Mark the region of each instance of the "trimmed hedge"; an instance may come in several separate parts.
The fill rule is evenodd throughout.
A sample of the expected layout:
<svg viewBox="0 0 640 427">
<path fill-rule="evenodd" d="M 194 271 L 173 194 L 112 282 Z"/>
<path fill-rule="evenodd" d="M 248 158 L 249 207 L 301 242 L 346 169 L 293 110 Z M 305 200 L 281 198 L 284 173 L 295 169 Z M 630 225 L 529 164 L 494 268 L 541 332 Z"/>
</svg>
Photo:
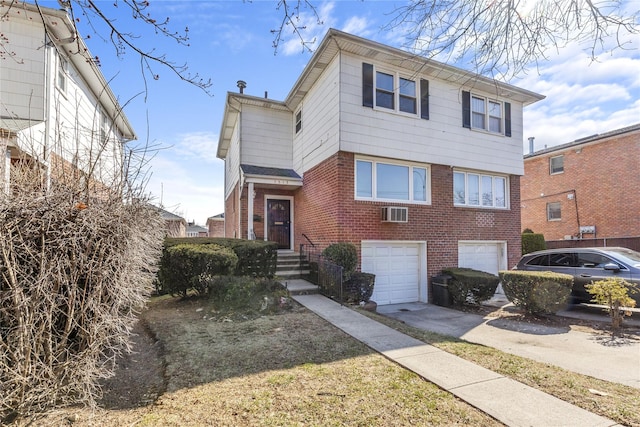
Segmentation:
<svg viewBox="0 0 640 427">
<path fill-rule="evenodd" d="M 506 296 L 510 302 L 531 314 L 539 314 L 554 313 L 567 306 L 570 296 L 573 284 L 573 276 L 565 274 L 550 272 L 540 272 L 510 270 L 498 272 Z"/>
<path fill-rule="evenodd" d="M 459 268 L 447 268 L 442 270 L 442 274 L 451 276 L 451 280 L 448 280 L 447 287 L 452 299 L 453 305 L 478 305 L 482 302 L 491 298 L 495 293 L 499 282 L 499 278 L 492 274 L 468 268 Z"/>
<path fill-rule="evenodd" d="M 522 232 L 522 255 L 537 251 L 546 249 L 546 243 L 543 234 L 528 232 Z"/>
<path fill-rule="evenodd" d="M 164 243 L 165 253 L 167 248 L 180 244 L 215 245 L 230 248 L 238 256 L 238 260 L 235 270 L 232 274 L 238 276 L 244 276 L 274 278 L 277 264 L 277 243 L 259 240 L 229 239 L 231 238 L 212 238 L 202 237 L 200 238 L 167 238 Z"/>
<path fill-rule="evenodd" d="M 160 286 L 163 292 L 186 297 L 189 289 L 193 289 L 200 294 L 206 294 L 208 287 L 208 280 L 214 276 L 231 274 L 236 268 L 238 257 L 231 249 L 212 244 L 206 245 L 180 244 L 166 248 L 164 252 L 162 261 L 158 275 Z"/>
<path fill-rule="evenodd" d="M 348 281 L 344 282 L 344 301 L 354 303 L 369 302 L 373 292 L 375 281 L 375 275 L 370 273 L 360 272 L 353 272 Z"/>
<path fill-rule="evenodd" d="M 323 250 L 322 255 L 324 257 L 331 262 L 343 267 L 343 279 L 348 280 L 356 269 L 358 260 L 357 249 L 354 244 L 345 242 L 331 244 Z"/>
</svg>

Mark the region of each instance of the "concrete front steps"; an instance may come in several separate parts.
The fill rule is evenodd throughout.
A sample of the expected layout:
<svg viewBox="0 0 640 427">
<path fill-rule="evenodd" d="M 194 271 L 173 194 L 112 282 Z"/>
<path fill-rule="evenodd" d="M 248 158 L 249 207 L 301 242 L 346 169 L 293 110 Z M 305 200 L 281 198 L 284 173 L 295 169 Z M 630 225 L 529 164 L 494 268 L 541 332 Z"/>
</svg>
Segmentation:
<svg viewBox="0 0 640 427">
<path fill-rule="evenodd" d="M 285 251 L 279 250 L 277 258 L 276 276 L 284 281 L 290 279 L 296 279 L 300 278 L 304 275 L 309 274 L 309 267 L 306 261 L 302 262 L 299 252 L 289 251 Z"/>
</svg>

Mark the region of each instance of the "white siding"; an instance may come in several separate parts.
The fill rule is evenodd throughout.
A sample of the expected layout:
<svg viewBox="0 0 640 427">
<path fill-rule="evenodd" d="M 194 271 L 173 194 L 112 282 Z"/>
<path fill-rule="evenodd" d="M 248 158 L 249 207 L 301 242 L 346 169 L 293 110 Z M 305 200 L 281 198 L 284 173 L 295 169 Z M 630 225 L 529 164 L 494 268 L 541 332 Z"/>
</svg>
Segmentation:
<svg viewBox="0 0 640 427">
<path fill-rule="evenodd" d="M 236 122 L 231 138 L 229 149 L 225 158 L 225 201 L 229 196 L 230 192 L 232 191 L 239 179 L 240 163 L 240 148 L 238 126 L 240 125 Z"/>
<path fill-rule="evenodd" d="M 58 69 L 58 54 L 54 46 L 44 43 L 44 33 L 41 22 L 13 19 L 9 19 L 3 28 L 11 42 L 12 50 L 16 52 L 14 59 L 2 61 L 0 79 L 2 98 L 2 114 L 17 118 L 33 120 L 32 124 L 19 132 L 16 139 L 19 149 L 46 165 L 50 164 L 50 153 L 54 153 L 86 172 L 91 171 L 93 178 L 106 184 L 119 183 L 121 175 L 123 148 L 121 137 L 115 130 L 112 118 L 108 117 L 104 127 L 105 133 L 101 133 L 103 112 L 96 97 L 88 87 L 85 80 L 73 66 L 71 60 L 67 61 L 68 69 L 65 92 L 59 91 L 56 85 Z M 7 125 L 11 126 L 11 120 L 6 120 Z"/>
<path fill-rule="evenodd" d="M 48 70 L 51 97 L 48 106 L 49 147 L 51 151 L 85 171 L 92 171 L 92 177 L 106 184 L 118 183 L 120 177 L 119 172 L 121 167 L 122 145 L 119 134 L 115 133 L 115 126 L 110 116 L 106 119 L 104 138 L 101 130 L 104 111 L 82 77 L 74 67 L 72 63 L 68 60 L 67 85 L 65 92 L 58 89 L 56 85 L 57 70 L 57 54 L 52 48 L 49 52 L 50 66 Z"/>
<path fill-rule="evenodd" d="M 294 169 L 303 172 L 313 167 L 337 152 L 339 148 L 339 92 L 340 64 L 339 57 L 335 57 L 309 91 L 301 104 L 303 119 L 302 131 L 294 137 L 293 145 L 294 155 Z"/>
<path fill-rule="evenodd" d="M 10 39 L 6 49 L 16 54 L 11 58 L 2 59 L 0 70 L 0 91 L 2 98 L 1 115 L 21 119 L 40 121 L 44 120 L 45 74 L 45 64 L 44 31 L 41 23 L 16 19 L 2 20 L 2 32 Z"/>
<path fill-rule="evenodd" d="M 292 148 L 293 118 L 292 112 L 266 109 L 249 105 L 242 105 L 241 134 L 242 149 L 241 153 L 241 163 L 266 167 L 287 168 L 292 168 Z"/>
<path fill-rule="evenodd" d="M 393 158 L 510 174 L 523 174 L 522 146 L 522 104 L 511 102 L 512 138 L 486 132 L 474 131 L 462 127 L 462 90 L 472 90 L 427 76 L 415 76 L 430 80 L 430 120 L 425 120 L 415 116 L 411 117 L 381 109 L 374 109 L 362 106 L 362 63 L 368 59 L 343 54 L 340 107 L 341 113 L 340 150 L 382 157 Z M 473 92 L 493 99 L 495 94 Z"/>
</svg>

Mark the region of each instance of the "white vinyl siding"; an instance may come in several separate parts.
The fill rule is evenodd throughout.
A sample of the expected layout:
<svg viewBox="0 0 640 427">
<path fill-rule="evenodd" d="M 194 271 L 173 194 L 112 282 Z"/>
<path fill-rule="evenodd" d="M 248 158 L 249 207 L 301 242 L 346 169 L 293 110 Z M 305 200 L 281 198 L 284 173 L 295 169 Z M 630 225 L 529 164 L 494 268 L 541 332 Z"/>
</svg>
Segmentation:
<svg viewBox="0 0 640 427">
<path fill-rule="evenodd" d="M 306 95 L 304 101 L 304 130 L 293 137 L 293 168 L 301 174 L 338 152 L 340 148 L 339 142 L 340 96 L 339 91 L 340 71 L 339 60 L 336 56 Z"/>
<path fill-rule="evenodd" d="M 225 200 L 226 200 L 235 187 L 240 178 L 240 148 L 239 139 L 238 124 L 237 122 L 231 136 L 231 140 L 228 152 L 225 158 Z"/>
<path fill-rule="evenodd" d="M 0 80 L 2 96 L 2 115 L 9 111 L 13 117 L 30 120 L 36 122 L 44 120 L 45 86 L 45 62 L 48 50 L 43 48 L 44 32 L 41 23 L 17 19 L 2 20 L 2 33 L 10 35 L 10 43 L 4 47 L 15 53 L 15 58 L 19 58 L 19 61 L 7 58 L 0 60 Z"/>
<path fill-rule="evenodd" d="M 387 109 L 363 107 L 362 80 L 362 63 L 371 60 L 343 53 L 341 57 L 341 70 L 340 89 L 330 87 L 325 95 L 332 99 L 337 96 L 330 92 L 340 90 L 340 139 L 340 150 L 383 158 L 391 158 L 422 163 L 447 165 L 459 168 L 493 171 L 491 173 L 522 175 L 524 171 L 522 155 L 522 103 L 511 102 L 512 138 L 507 138 L 488 132 L 473 132 L 470 137 L 469 130 L 461 127 L 461 86 L 439 80 L 437 75 L 416 75 L 416 83 L 421 79 L 429 80 L 429 120 L 422 120 L 419 115 L 399 114 L 390 114 Z M 310 104 L 305 100 L 305 117 L 312 117 L 308 110 Z M 492 94 L 481 94 L 488 97 Z M 305 135 L 308 129 L 305 125 Z"/>
<path fill-rule="evenodd" d="M 272 109 L 268 110 L 263 108 L 250 105 L 243 105 L 240 131 L 242 147 L 241 154 L 241 164 L 245 164 L 288 169 L 292 168 L 292 140 L 291 136 L 293 132 L 292 117 L 291 112 Z"/>
</svg>

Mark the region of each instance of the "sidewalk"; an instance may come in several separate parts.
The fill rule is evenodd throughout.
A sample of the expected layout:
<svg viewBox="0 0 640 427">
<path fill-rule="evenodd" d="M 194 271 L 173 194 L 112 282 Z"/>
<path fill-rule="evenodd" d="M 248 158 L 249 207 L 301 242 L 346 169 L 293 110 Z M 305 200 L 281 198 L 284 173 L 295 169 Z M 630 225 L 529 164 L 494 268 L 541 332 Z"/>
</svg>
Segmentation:
<svg viewBox="0 0 640 427">
<path fill-rule="evenodd" d="M 535 389 L 505 377 L 410 337 L 358 313 L 323 296 L 316 295 L 294 295 L 294 299 L 323 318 L 393 361 L 414 372 L 509 426 L 531 426 L 535 425 L 556 426 L 617 426 L 615 422 L 582 409 Z M 289 288 L 298 285 L 289 280 Z"/>
</svg>

